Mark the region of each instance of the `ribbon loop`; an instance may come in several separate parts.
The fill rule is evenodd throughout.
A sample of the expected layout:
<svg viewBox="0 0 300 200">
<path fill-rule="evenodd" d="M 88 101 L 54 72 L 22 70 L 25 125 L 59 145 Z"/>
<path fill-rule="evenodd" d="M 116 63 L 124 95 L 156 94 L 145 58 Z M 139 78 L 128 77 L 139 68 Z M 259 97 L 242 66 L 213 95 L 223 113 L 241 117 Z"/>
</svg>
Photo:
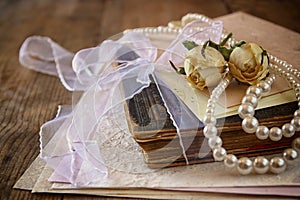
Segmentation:
<svg viewBox="0 0 300 200">
<path fill-rule="evenodd" d="M 188 109 L 184 104 L 172 91 L 170 86 L 163 81 L 159 74 L 160 71 L 170 71 L 169 62 L 170 58 L 176 63 L 182 64 L 184 60 L 183 54 L 187 51 L 181 43 L 185 40 L 194 40 L 198 42 L 210 39 L 217 41 L 221 36 L 222 24 L 203 25 L 203 21 L 196 20 L 188 24 L 158 59 L 157 50 L 152 44 L 149 38 L 142 34 L 129 31 L 116 41 L 107 40 L 96 47 L 81 50 L 74 55 L 63 48 L 47 37 L 34 36 L 25 40 L 20 50 L 20 63 L 26 67 L 47 74 L 58 76 L 65 87 L 72 91 L 83 91 L 79 101 L 74 104 L 72 110 L 63 116 L 59 115 L 52 121 L 42 126 L 41 131 L 41 156 L 55 171 L 49 180 L 69 182 L 77 186 L 85 186 L 99 182 L 106 178 L 110 169 L 125 171 L 131 173 L 153 172 L 141 163 L 142 157 L 130 134 L 117 118 L 124 118 L 123 103 L 136 95 L 151 84 L 155 84 L 164 102 L 165 107 L 177 131 L 176 139 L 163 147 L 167 149 L 179 141 L 180 146 L 173 157 L 172 162 L 183 156 L 187 164 L 189 163 L 186 153 L 198 131 L 199 121 L 191 119 Z M 184 138 L 182 134 L 187 128 L 192 137 Z M 112 155 L 111 145 L 115 148 Z M 112 127 L 111 122 L 117 127 Z M 107 127 L 104 131 L 103 126 Z M 154 106 L 153 109 L 159 108 Z M 110 148 L 107 144 L 111 144 Z"/>
</svg>

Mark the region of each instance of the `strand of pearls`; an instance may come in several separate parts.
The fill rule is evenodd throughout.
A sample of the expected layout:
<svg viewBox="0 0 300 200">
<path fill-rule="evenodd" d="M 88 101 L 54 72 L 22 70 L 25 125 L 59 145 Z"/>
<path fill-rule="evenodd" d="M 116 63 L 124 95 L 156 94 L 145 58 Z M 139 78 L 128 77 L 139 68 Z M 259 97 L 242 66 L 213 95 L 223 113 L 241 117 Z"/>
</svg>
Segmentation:
<svg viewBox="0 0 300 200">
<path fill-rule="evenodd" d="M 271 76 L 267 77 L 265 81 L 261 81 L 255 86 L 251 86 L 247 89 L 246 94 L 242 99 L 242 103 L 239 108 L 238 111 L 239 116 L 243 119 L 242 123 L 242 127 L 245 132 L 250 133 L 255 133 L 258 139 L 264 140 L 269 138 L 273 141 L 279 141 L 283 136 L 289 138 L 293 136 L 296 131 L 300 131 L 300 108 L 294 112 L 294 117 L 290 123 L 284 124 L 281 128 L 277 127 L 273 127 L 270 129 L 265 126 L 259 126 L 258 120 L 254 116 L 255 109 L 261 96 L 267 95 L 271 91 L 271 86 L 275 79 L 275 75 L 273 73 Z M 276 65 L 270 64 L 270 68 L 279 73 L 287 79 L 289 83 L 294 89 L 295 91 L 300 89 L 292 75 L 283 70 Z M 295 92 L 297 97 L 299 92 Z M 298 99 L 298 103 L 300 99 L 298 96 L 297 101 Z"/>
<path fill-rule="evenodd" d="M 265 81 L 260 81 L 257 86 L 251 86 L 247 89 L 246 94 L 242 99 L 242 103 L 238 110 L 239 116 L 243 119 L 242 126 L 244 131 L 248 133 L 255 133 L 257 138 L 263 140 L 268 138 L 274 141 L 279 141 L 283 136 L 288 138 L 293 136 L 296 131 L 300 131 L 300 109 L 296 110 L 294 113 L 294 117 L 290 123 L 284 124 L 281 128 L 277 127 L 273 127 L 270 129 L 265 126 L 259 126 L 258 120 L 253 117 L 255 109 L 258 103 L 258 100 L 263 96 L 268 94 L 271 89 L 271 86 L 275 79 L 275 75 L 271 74 Z M 286 150 L 282 153 L 283 158 L 279 157 L 275 157 L 269 160 L 262 156 L 256 157 L 253 161 L 246 157 L 238 159 L 234 155 L 230 154 L 224 157 L 224 162 L 227 167 L 233 167 L 237 166 L 238 171 L 242 174 L 248 174 L 254 169 L 255 173 L 262 174 L 267 173 L 269 170 L 274 173 L 280 173 L 284 171 L 286 167 L 286 163 L 290 163 L 294 160 L 299 157 L 300 152 L 299 148 L 300 138 L 296 138 L 292 143 L 292 148 Z M 277 64 L 277 65 L 270 63 L 270 69 L 286 79 L 291 87 L 294 89 L 296 98 L 298 102 L 298 107 L 300 108 L 300 71 L 292 67 L 292 65 L 272 55 L 269 55 L 270 61 Z M 230 38 L 227 44 L 232 45 L 236 43 L 235 38 Z M 225 38 L 228 34 L 223 33 L 221 38 Z"/>
<path fill-rule="evenodd" d="M 285 171 L 287 163 L 289 164 L 297 158 L 300 153 L 300 137 L 295 139 L 292 143 L 292 148 L 284 150 L 281 157 L 274 157 L 269 160 L 261 155 L 252 160 L 246 157 L 238 158 L 232 154 L 227 154 L 227 152 L 222 146 L 222 140 L 218 135 L 218 131 L 216 127 L 216 120 L 214 114 L 216 103 L 221 95 L 232 80 L 232 76 L 228 74 L 213 91 L 207 105 L 206 114 L 204 120 L 205 126 L 203 130 L 204 135 L 208 139 L 208 143 L 213 152 L 213 156 L 216 161 L 223 161 L 226 167 L 231 168 L 236 167 L 239 173 L 245 175 L 250 173 L 254 170 L 257 174 L 263 174 L 269 171 L 277 174 Z M 243 121 L 242 125 L 244 130 L 250 132 L 255 132 L 257 138 L 262 140 L 269 138 L 274 141 L 279 141 L 282 137 L 292 137 L 296 131 L 299 131 L 300 123 L 300 113 L 299 109 L 294 113 L 294 117 L 290 123 L 284 124 L 281 128 L 275 127 L 270 129 L 264 126 L 259 126 L 258 120 L 254 118 L 254 111 L 261 96 L 266 95 L 271 90 L 271 86 L 275 79 L 275 75 L 270 75 L 266 80 L 262 81 L 256 86 L 250 86 L 247 91 L 245 96 L 242 101 L 243 106 L 239 108 L 239 114 Z M 269 55 L 270 60 L 274 63 L 278 64 L 281 68 L 275 65 L 270 64 L 270 68 L 274 70 L 278 74 L 285 77 L 295 92 L 298 103 L 300 109 L 300 72 L 285 61 L 281 60 L 273 55 Z M 182 32 L 182 28 L 158 26 L 158 27 L 139 28 L 131 30 L 125 30 L 124 32 L 132 31 L 147 34 L 178 34 Z M 194 14 L 189 14 L 183 17 L 188 19 L 197 19 L 212 25 L 214 21 L 204 15 Z M 235 38 L 230 38 L 227 43 L 233 46 L 236 42 Z M 221 37 L 223 40 L 228 34 L 224 31 Z M 252 117 L 249 123 L 248 117 Z"/>
<path fill-rule="evenodd" d="M 179 34 L 181 32 L 181 28 L 175 28 L 163 26 L 158 26 L 160 27 L 150 27 L 144 28 L 128 29 L 123 32 L 126 33 L 131 31 L 139 33 L 148 34 Z"/>
<path fill-rule="evenodd" d="M 292 143 L 292 148 L 284 150 L 281 157 L 277 156 L 272 158 L 269 160 L 263 156 L 258 156 L 252 160 L 247 157 L 238 158 L 232 154 L 227 154 L 227 150 L 222 147 L 222 139 L 218 136 L 218 132 L 216 126 L 216 119 L 214 116 L 214 111 L 216 103 L 222 93 L 229 84 L 232 78 L 228 73 L 224 80 L 219 83 L 217 87 L 213 90 L 207 105 L 206 114 L 204 120 L 205 126 L 203 130 L 203 134 L 208 140 L 208 144 L 212 150 L 215 161 L 223 161 L 226 167 L 231 168 L 236 167 L 239 173 L 245 175 L 254 171 L 258 174 L 264 174 L 269 171 L 276 174 L 285 171 L 287 165 L 297 159 L 300 152 L 300 137 L 295 139 Z M 283 136 L 288 137 L 292 137 L 296 131 L 300 131 L 300 109 L 296 110 L 293 118 L 290 123 L 284 124 L 282 128 L 274 127 L 270 129 L 265 126 L 259 126 L 258 120 L 254 117 L 253 118 L 255 107 L 256 107 L 261 96 L 268 94 L 271 90 L 271 86 L 275 79 L 275 75 L 271 75 L 263 81 L 261 81 L 255 86 L 251 86 L 247 89 L 246 94 L 242 101 L 242 104 L 239 108 L 239 114 L 241 118 L 243 118 L 242 126 L 246 133 L 256 133 L 256 136 L 260 139 L 265 139 L 269 138 L 274 141 L 280 140 Z M 276 65 L 270 64 L 270 68 L 286 78 L 286 79 L 295 91 L 298 102 L 300 101 L 299 92 L 300 88 L 298 72 L 297 68 L 292 70 L 290 65 L 284 68 L 280 68 Z M 293 74 L 287 72 L 293 72 Z"/>
<path fill-rule="evenodd" d="M 160 26 L 156 27 L 150 27 L 142 28 L 128 29 L 123 32 L 125 33 L 131 31 L 140 33 L 153 34 L 177 34 L 181 33 L 182 29 L 182 27 L 163 26 Z M 194 13 L 190 13 L 184 16 L 183 16 L 182 20 L 185 21 L 195 20 L 199 20 L 206 23 L 210 25 L 211 25 L 216 22 L 215 21 L 203 15 Z"/>
</svg>

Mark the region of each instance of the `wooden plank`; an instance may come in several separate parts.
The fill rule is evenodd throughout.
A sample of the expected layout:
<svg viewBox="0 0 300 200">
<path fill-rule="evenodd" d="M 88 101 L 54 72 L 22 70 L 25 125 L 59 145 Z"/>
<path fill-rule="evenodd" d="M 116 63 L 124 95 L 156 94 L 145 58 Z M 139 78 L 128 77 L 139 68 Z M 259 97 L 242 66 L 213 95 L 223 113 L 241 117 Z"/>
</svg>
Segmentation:
<svg viewBox="0 0 300 200">
<path fill-rule="evenodd" d="M 178 1 L 169 0 L 159 1 L 161 0 L 144 1 L 142 2 L 138 0 L 127 0 L 123 8 L 126 15 L 123 19 L 122 29 L 133 28 L 137 28 L 142 27 L 166 25 L 170 21 L 179 19 L 187 13 L 201 13 L 210 17 L 213 18 L 227 13 L 225 8 L 221 0 L 211 0 L 208 2 L 205 0 L 200 0 Z"/>
<path fill-rule="evenodd" d="M 24 39 L 30 35 L 45 35 L 51 37 L 59 43 L 73 51 L 96 44 L 90 35 L 94 31 L 98 31 L 91 26 L 98 26 L 95 22 L 87 20 L 89 18 L 98 17 L 94 15 L 99 13 L 99 5 L 97 1 L 93 1 L 88 4 L 74 4 L 71 9 L 66 1 L 54 3 L 51 1 L 22 1 L 14 3 L 10 1 L 5 6 L 5 8 L 1 8 L 0 57 L 1 88 L 0 99 L 1 104 L 0 109 L 0 158 L 1 162 L 0 169 L 0 180 L 1 186 L 0 191 L 0 199 L 28 199 L 32 198 L 61 199 L 63 195 L 41 195 L 33 196 L 28 192 L 11 189 L 14 184 L 39 153 L 39 127 L 45 122 L 53 118 L 56 115 L 57 105 L 62 104 L 71 104 L 72 98 L 71 93 L 65 89 L 57 78 L 38 73 L 21 67 L 18 61 L 18 50 Z M 81 9 L 86 17 L 86 19 L 76 15 Z M 89 10 L 93 12 L 86 12 Z"/>
<path fill-rule="evenodd" d="M 58 104 L 71 104 L 71 94 L 65 90 L 57 78 L 37 73 L 21 67 L 18 61 L 18 51 L 23 40 L 30 35 L 42 35 L 50 37 L 66 48 L 74 52 L 86 47 L 94 46 L 106 38 L 122 31 L 122 29 L 149 26 L 165 25 L 168 21 L 180 19 L 183 15 L 189 12 L 203 13 L 210 17 L 215 17 L 239 10 L 245 10 L 256 16 L 262 17 L 299 32 L 300 28 L 299 20 L 299 1 L 281 1 L 277 0 L 261 1 L 265 5 L 250 11 L 253 1 L 243 1 L 244 4 L 239 1 L 231 1 L 215 0 L 211 1 L 201 0 L 168 0 L 164 1 L 156 0 L 151 1 L 145 0 L 130 0 L 126 1 L 112 0 L 91 0 L 87 1 L 67 0 L 56 1 L 48 0 L 21 0 L 17 1 L 1 0 L 0 5 L 0 139 L 0 199 L 58 199 L 89 198 L 84 196 L 77 196 L 46 194 L 33 194 L 29 192 L 12 189 L 13 185 L 39 153 L 38 133 L 40 125 L 54 117 Z M 276 12 L 268 12 L 276 9 Z"/>
</svg>

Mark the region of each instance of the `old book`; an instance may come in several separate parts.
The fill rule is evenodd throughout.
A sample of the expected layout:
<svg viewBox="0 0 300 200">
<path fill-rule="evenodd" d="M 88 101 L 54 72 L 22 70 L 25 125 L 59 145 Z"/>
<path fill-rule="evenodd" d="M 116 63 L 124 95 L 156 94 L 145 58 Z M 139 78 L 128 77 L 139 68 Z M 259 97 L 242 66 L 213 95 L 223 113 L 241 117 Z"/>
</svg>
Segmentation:
<svg viewBox="0 0 300 200">
<path fill-rule="evenodd" d="M 155 84 L 151 82 L 150 86 L 126 102 L 125 109 L 130 130 L 135 140 L 142 149 L 145 161 L 150 168 L 157 168 L 175 166 L 186 165 L 186 161 L 182 153 L 181 142 L 178 136 L 175 128 L 170 117 L 166 112 L 166 108 Z M 236 115 L 221 119 L 217 122 L 223 121 L 222 126 L 217 126 L 223 141 L 223 147 L 230 153 L 234 153 L 238 157 L 264 155 L 278 153 L 285 149 L 290 147 L 292 139 L 300 135 L 298 131 L 292 138 L 284 138 L 278 142 L 274 142 L 269 139 L 264 140 L 260 140 L 256 138 L 255 134 L 248 134 L 243 131 L 241 125 L 241 119 Z M 203 123 L 188 109 L 186 109 L 191 119 L 200 121 L 197 133 L 189 130 L 182 130 L 181 134 L 183 141 L 189 141 L 189 146 L 185 152 L 190 164 L 213 162 L 212 152 L 199 156 L 199 149 L 208 143 L 203 134 Z M 256 111 L 255 115 L 261 124 L 270 127 L 276 126 L 280 127 L 291 120 L 294 112 L 298 107 L 296 102 L 285 104 Z M 164 91 L 170 98 L 175 97 L 173 92 L 167 88 L 163 88 Z"/>
</svg>

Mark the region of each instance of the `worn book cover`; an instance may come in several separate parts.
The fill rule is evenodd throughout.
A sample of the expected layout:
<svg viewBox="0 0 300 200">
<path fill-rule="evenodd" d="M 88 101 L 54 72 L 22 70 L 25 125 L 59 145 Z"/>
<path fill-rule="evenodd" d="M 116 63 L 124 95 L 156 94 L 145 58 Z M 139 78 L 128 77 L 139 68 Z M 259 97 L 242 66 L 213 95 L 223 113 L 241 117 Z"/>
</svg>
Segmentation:
<svg viewBox="0 0 300 200">
<path fill-rule="evenodd" d="M 199 155 L 199 150 L 207 145 L 207 141 L 203 134 L 203 124 L 199 119 L 199 126 L 196 135 L 193 131 L 187 130 L 181 130 L 182 141 L 180 139 L 169 115 L 166 111 L 163 101 L 160 95 L 156 84 L 151 83 L 151 85 L 140 93 L 136 95 L 131 99 L 127 101 L 125 107 L 129 128 L 135 140 L 140 146 L 144 155 L 145 161 L 150 168 L 159 168 L 165 166 L 175 166 L 186 165 L 186 160 L 183 155 L 180 142 L 185 141 L 189 141 L 189 146 L 186 151 L 186 155 L 190 164 L 212 162 L 213 158 L 211 152 L 207 154 Z M 284 138 L 277 142 L 271 141 L 270 139 L 262 140 L 257 139 L 255 135 L 246 133 L 242 130 L 241 123 L 242 121 L 237 114 L 236 115 L 218 119 L 218 130 L 223 141 L 223 147 L 227 149 L 227 153 L 234 153 L 238 157 L 264 155 L 278 153 L 285 149 L 290 147 L 292 139 L 300 135 L 298 131 L 292 138 Z M 293 116 L 293 112 L 297 109 L 297 103 L 293 102 L 277 106 L 266 108 L 256 111 L 255 115 L 259 121 L 261 125 L 265 125 L 268 127 L 272 127 L 276 126 L 280 127 L 284 124 L 290 122 Z M 170 96 L 175 95 L 171 90 L 166 87 L 162 90 Z M 191 119 L 198 119 L 188 108 L 184 111 L 188 112 Z"/>
</svg>

